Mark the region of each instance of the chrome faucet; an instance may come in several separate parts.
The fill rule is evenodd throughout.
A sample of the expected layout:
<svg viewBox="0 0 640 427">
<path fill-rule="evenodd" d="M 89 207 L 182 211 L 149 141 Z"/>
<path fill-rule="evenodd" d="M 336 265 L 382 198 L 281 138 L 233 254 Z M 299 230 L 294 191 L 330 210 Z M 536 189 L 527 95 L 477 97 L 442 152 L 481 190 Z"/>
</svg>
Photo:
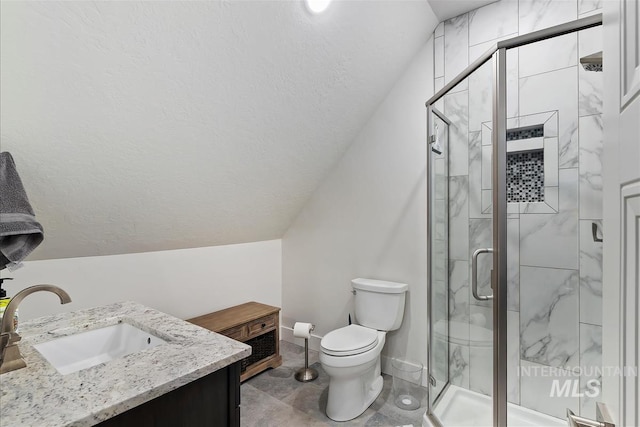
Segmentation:
<svg viewBox="0 0 640 427">
<path fill-rule="evenodd" d="M 71 302 L 69 295 L 62 289 L 54 285 L 41 284 L 26 288 L 19 292 L 11 299 L 4 312 L 0 326 L 0 374 L 26 367 L 26 363 L 21 356 L 17 343 L 22 339 L 15 330 L 14 323 L 15 312 L 19 305 L 26 296 L 39 291 L 46 291 L 54 293 L 60 298 L 61 305 Z"/>
</svg>

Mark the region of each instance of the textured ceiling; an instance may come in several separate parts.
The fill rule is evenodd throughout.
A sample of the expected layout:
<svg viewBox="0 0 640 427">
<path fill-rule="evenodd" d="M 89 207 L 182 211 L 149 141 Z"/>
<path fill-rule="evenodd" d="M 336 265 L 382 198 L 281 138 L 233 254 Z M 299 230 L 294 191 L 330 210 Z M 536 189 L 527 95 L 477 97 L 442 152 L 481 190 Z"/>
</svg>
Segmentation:
<svg viewBox="0 0 640 427">
<path fill-rule="evenodd" d="M 28 259 L 59 258 L 205 246 L 279 238 L 316 187 L 351 142 L 412 57 L 426 41 L 438 21 L 426 1 L 378 1 L 334 2 L 323 15 L 311 16 L 299 1 L 155 2 L 5 2 L 1 3 L 0 112 L 0 150 L 12 152 L 37 216 L 45 229 L 45 241 Z"/>
<path fill-rule="evenodd" d="M 434 13 L 435 13 L 440 22 L 467 12 L 497 1 L 498 0 L 428 0 Z M 513 2 L 518 0 L 509 0 Z"/>
</svg>

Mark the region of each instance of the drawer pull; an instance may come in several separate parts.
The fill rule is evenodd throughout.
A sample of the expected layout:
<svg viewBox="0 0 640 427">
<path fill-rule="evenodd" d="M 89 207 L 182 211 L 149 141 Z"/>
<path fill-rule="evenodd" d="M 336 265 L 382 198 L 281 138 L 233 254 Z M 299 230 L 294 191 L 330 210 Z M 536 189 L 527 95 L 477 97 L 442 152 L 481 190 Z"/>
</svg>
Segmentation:
<svg viewBox="0 0 640 427">
<path fill-rule="evenodd" d="M 257 334 L 261 334 L 270 329 L 274 328 L 276 323 L 275 317 L 271 316 L 267 317 L 261 318 L 255 320 L 248 325 L 248 336 L 253 337 Z"/>
</svg>

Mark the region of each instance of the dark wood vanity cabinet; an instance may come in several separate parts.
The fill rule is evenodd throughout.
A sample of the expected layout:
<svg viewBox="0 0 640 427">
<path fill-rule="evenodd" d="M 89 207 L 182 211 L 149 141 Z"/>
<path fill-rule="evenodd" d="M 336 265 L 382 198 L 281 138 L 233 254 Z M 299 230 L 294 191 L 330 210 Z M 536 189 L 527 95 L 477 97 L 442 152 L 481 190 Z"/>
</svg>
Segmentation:
<svg viewBox="0 0 640 427">
<path fill-rule="evenodd" d="M 185 385 L 103 422 L 97 425 L 107 427 L 198 427 L 202 426 L 219 427 L 225 426 L 234 427 L 240 427 L 240 377 L 241 361 L 235 363 Z"/>
</svg>

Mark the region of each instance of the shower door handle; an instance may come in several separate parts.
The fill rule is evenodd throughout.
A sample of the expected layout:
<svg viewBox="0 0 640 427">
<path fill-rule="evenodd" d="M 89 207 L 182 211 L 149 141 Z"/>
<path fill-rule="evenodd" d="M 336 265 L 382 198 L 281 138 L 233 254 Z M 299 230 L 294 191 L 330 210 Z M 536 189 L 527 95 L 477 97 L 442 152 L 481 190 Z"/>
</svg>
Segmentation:
<svg viewBox="0 0 640 427">
<path fill-rule="evenodd" d="M 493 299 L 493 295 L 478 295 L 477 286 L 478 286 L 477 279 L 477 259 L 480 254 L 485 253 L 493 253 L 493 248 L 482 248 L 475 251 L 472 256 L 472 270 L 471 274 L 472 284 L 472 293 L 475 299 L 482 301 L 490 300 Z"/>
</svg>

